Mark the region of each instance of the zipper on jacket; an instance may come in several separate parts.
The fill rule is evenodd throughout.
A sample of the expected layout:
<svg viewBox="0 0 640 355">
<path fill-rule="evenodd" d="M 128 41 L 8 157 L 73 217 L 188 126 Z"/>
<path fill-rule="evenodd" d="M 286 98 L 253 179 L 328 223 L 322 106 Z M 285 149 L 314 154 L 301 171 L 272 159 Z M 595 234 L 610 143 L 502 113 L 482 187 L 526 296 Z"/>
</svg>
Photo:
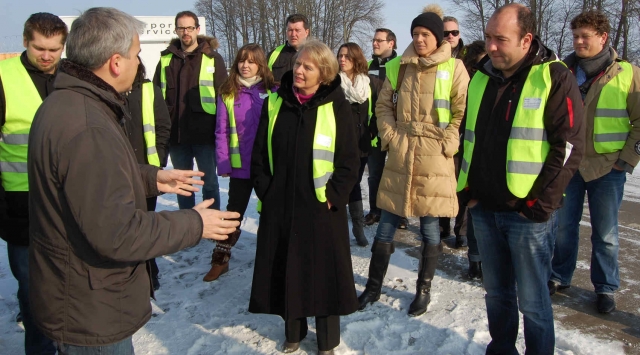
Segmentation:
<svg viewBox="0 0 640 355">
<path fill-rule="evenodd" d="M 505 118 L 506 121 L 509 121 L 510 110 L 511 108 L 513 95 L 515 94 L 516 90 L 515 85 L 513 85 L 512 88 L 513 88 L 511 93 L 510 94 L 509 98 L 508 105 Z"/>
</svg>

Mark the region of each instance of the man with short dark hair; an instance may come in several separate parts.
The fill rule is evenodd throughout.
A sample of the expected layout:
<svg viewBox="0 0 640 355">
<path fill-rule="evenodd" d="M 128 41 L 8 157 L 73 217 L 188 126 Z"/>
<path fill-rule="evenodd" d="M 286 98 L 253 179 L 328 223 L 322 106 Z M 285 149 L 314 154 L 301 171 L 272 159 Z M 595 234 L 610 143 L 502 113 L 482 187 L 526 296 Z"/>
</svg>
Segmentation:
<svg viewBox="0 0 640 355">
<path fill-rule="evenodd" d="M 497 9 L 488 22 L 485 32 L 487 56 L 478 64 L 479 68 L 469 85 L 463 157 L 457 191 L 466 190 L 470 197 L 469 207 L 482 262 L 489 331 L 492 339 L 487 348 L 487 354 L 517 354 L 516 342 L 518 336 L 519 310 L 523 315 L 526 352 L 533 354 L 553 354 L 555 346 L 554 320 L 550 297 L 546 285 L 550 275 L 554 232 L 557 227 L 555 211 L 561 206 L 564 190 L 578 167 L 583 156 L 584 130 L 580 93 L 571 73 L 535 35 L 535 16 L 530 9 L 520 4 L 510 4 Z"/>
<path fill-rule="evenodd" d="M 454 17 L 450 16 L 443 16 L 444 30 L 444 39 L 450 43 L 451 47 L 451 54 L 452 58 L 462 59 L 464 53 L 463 52 L 464 44 L 462 39 L 461 39 L 458 20 Z"/>
<path fill-rule="evenodd" d="M 614 293 L 620 286 L 618 259 L 618 215 L 623 196 L 626 173 L 631 174 L 640 160 L 640 68 L 618 58 L 616 51 L 609 45 L 608 36 L 611 30 L 607 16 L 600 11 L 592 10 L 581 13 L 571 21 L 574 51 L 564 61 L 577 80 L 584 104 L 585 123 L 587 127 L 585 156 L 565 191 L 564 206 L 558 211 L 558 229 L 552 264 L 552 273 L 549 284 L 550 293 L 569 287 L 577 262 L 580 223 L 582 219 L 585 191 L 587 195 L 590 214 L 592 251 L 591 256 L 591 279 L 597 295 L 596 307 L 600 313 L 609 313 L 615 309 Z"/>
<path fill-rule="evenodd" d="M 286 22 L 286 35 L 287 41 L 283 44 L 277 47 L 267 56 L 268 60 L 268 66 L 272 71 L 275 80 L 279 82 L 284 74 L 288 71 L 293 69 L 294 61 L 294 57 L 300 45 L 304 44 L 310 33 L 310 27 L 309 22 L 306 16 L 301 14 L 294 14 L 287 17 Z"/>
<path fill-rule="evenodd" d="M 372 116 L 369 122 L 369 129 L 372 139 L 372 148 L 368 158 L 368 178 L 370 209 L 369 213 L 365 216 L 364 225 L 372 225 L 378 222 L 382 211 L 377 206 L 377 202 L 376 197 L 385 163 L 387 151 L 381 151 L 380 139 L 378 135 L 377 118 L 375 114 L 375 108 L 379 94 L 386 78 L 386 71 L 385 64 L 397 56 L 395 49 L 397 49 L 396 36 L 391 30 L 384 28 L 377 28 L 372 41 L 373 57 L 369 64 L 369 75 L 372 88 L 371 94 Z M 406 217 L 403 222 L 406 227 Z"/>
<path fill-rule="evenodd" d="M 53 83 L 68 32 L 65 23 L 58 17 L 49 13 L 37 13 L 30 16 L 24 24 L 23 43 L 26 49 L 20 56 L 0 61 L 0 182 L 0 237 L 7 242 L 8 259 L 12 273 L 18 282 L 18 300 L 25 330 L 25 354 L 56 354 L 55 345 L 35 326 L 29 304 L 29 269 L 28 256 L 29 234 L 29 212 L 28 208 L 29 192 L 27 168 L 27 144 L 31 124 L 37 110 L 43 101 L 54 89 Z"/>
<path fill-rule="evenodd" d="M 203 184 L 191 177 L 204 175 L 195 171 L 161 170 L 155 166 L 138 163 L 127 137 L 125 121 L 130 119 L 122 93 L 130 89 L 138 70 L 140 46 L 138 33 L 145 25 L 131 16 L 111 8 L 91 8 L 75 19 L 67 39 L 67 59 L 61 62 L 55 85 L 56 90 L 42 103 L 34 119 L 29 136 L 29 201 L 30 229 L 29 270 L 30 302 L 35 323 L 46 336 L 58 342 L 58 354 L 133 354 L 132 335 L 151 318 L 150 296 L 154 295 L 145 261 L 158 256 L 172 253 L 197 244 L 202 238 L 223 240 L 239 225 L 237 213 L 208 209 L 213 201 L 207 200 L 188 210 L 153 212 L 147 211 L 146 197 L 157 196 L 162 192 L 188 195 L 197 190 L 191 184 Z"/>
</svg>

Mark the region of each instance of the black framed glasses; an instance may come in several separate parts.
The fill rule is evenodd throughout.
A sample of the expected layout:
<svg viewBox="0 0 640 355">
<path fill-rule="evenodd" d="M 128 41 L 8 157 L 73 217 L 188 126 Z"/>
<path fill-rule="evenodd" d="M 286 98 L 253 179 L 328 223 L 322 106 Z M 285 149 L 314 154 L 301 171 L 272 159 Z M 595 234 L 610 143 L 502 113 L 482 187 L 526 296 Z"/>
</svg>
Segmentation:
<svg viewBox="0 0 640 355">
<path fill-rule="evenodd" d="M 451 31 L 444 31 L 444 37 L 448 37 L 450 35 L 448 34 L 452 34 L 455 38 L 456 37 L 460 34 L 459 30 L 453 30 Z"/>
<path fill-rule="evenodd" d="M 190 27 L 176 27 L 176 30 L 179 32 L 192 32 L 197 28 L 193 26 L 188 26 Z"/>
<path fill-rule="evenodd" d="M 387 42 L 390 40 L 384 39 L 375 39 L 375 37 L 372 41 L 372 43 L 378 43 L 378 44 L 383 42 Z"/>
</svg>

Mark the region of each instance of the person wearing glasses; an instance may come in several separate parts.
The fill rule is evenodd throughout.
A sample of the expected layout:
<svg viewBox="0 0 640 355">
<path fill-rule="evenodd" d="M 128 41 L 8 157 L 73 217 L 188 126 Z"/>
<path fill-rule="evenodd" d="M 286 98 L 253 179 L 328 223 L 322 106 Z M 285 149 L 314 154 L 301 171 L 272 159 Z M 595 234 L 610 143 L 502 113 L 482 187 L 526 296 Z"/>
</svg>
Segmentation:
<svg viewBox="0 0 640 355">
<path fill-rule="evenodd" d="M 396 51 L 397 47 L 395 34 L 391 30 L 384 28 L 377 28 L 372 41 L 372 46 L 373 58 L 368 63 L 372 92 L 371 98 L 372 108 L 375 108 L 378 95 L 382 89 L 383 84 L 386 78 L 386 71 L 385 64 L 389 61 L 397 57 Z M 376 201 L 376 197 L 387 155 L 387 151 L 382 151 L 379 141 L 377 123 L 377 118 L 375 113 L 375 109 L 372 109 L 372 116 L 369 123 L 369 128 L 372 139 L 371 143 L 372 147 L 367 161 L 368 167 L 368 173 L 369 199 L 370 211 L 365 217 L 364 224 L 368 226 L 375 224 L 380 220 L 381 211 L 377 206 Z M 406 219 L 400 222 L 400 227 L 404 223 L 405 229 L 407 224 Z"/>
<path fill-rule="evenodd" d="M 274 78 L 278 83 L 284 74 L 288 71 L 293 69 L 295 60 L 294 58 L 297 53 L 299 46 L 303 44 L 309 35 L 310 31 L 309 21 L 305 15 L 299 14 L 292 14 L 286 18 L 286 35 L 287 41 L 283 44 L 275 48 L 268 56 L 268 67 L 273 73 Z"/>
<path fill-rule="evenodd" d="M 212 208 L 220 210 L 220 196 L 216 168 L 215 132 L 216 122 L 216 101 L 220 86 L 228 77 L 224 60 L 215 50 L 219 46 L 216 39 L 199 35 L 200 29 L 198 18 L 192 11 L 184 11 L 177 14 L 175 18 L 176 34 L 180 37 L 172 40 L 168 48 L 161 53 L 161 57 L 156 69 L 153 82 L 160 87 L 169 111 L 172 123 L 170 138 L 170 158 L 175 169 L 192 170 L 194 157 L 200 171 L 204 172 L 203 200 L 214 198 Z M 178 195 L 177 200 L 180 209 L 192 209 L 195 205 L 195 195 L 185 196 Z"/>
<path fill-rule="evenodd" d="M 444 39 L 451 44 L 451 54 L 452 58 L 462 59 L 464 45 L 463 41 L 460 36 L 459 26 L 458 21 L 455 17 L 450 16 L 446 16 L 443 18 L 444 30 Z"/>
</svg>

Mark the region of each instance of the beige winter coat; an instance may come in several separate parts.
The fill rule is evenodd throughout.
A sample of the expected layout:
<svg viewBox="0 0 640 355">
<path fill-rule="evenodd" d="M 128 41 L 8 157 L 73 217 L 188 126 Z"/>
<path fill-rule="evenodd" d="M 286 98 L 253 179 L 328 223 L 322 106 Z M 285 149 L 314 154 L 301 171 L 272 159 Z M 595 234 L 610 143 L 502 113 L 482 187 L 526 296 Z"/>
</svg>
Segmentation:
<svg viewBox="0 0 640 355">
<path fill-rule="evenodd" d="M 386 79 L 376 104 L 377 122 L 383 150 L 388 150 L 388 157 L 382 176 L 377 198 L 377 206 L 394 214 L 407 217 L 431 216 L 436 217 L 455 217 L 458 211 L 456 192 L 456 181 L 453 157 L 459 146 L 459 128 L 465 109 L 469 77 L 462 62 L 456 59 L 451 96 L 451 104 L 452 120 L 445 130 L 438 127 L 438 117 L 433 104 L 433 97 L 437 65 L 451 59 L 451 48 L 447 41 L 443 41 L 439 48 L 428 57 L 419 58 L 412 43 L 405 51 L 401 58 L 401 64 L 408 64 L 403 80 L 399 87 L 397 107 L 398 117 L 394 119 L 392 98 L 393 92 L 390 81 Z"/>
</svg>

